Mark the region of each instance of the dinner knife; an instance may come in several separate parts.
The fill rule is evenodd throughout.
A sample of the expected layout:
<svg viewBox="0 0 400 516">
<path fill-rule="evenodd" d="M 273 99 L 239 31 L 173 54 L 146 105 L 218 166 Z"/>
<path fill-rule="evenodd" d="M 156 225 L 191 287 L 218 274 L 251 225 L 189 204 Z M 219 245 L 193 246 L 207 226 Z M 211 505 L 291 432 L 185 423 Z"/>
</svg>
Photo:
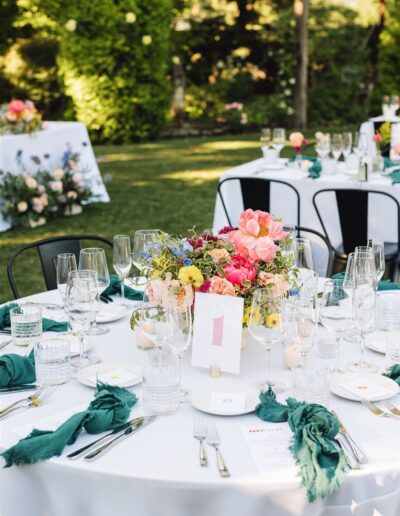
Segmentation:
<svg viewBox="0 0 400 516">
<path fill-rule="evenodd" d="M 351 470 L 352 469 L 360 469 L 360 465 L 358 461 L 354 458 L 351 452 L 347 447 L 347 441 L 343 435 L 339 432 L 335 438 L 336 441 L 339 445 L 342 450 L 345 457 L 347 463 Z"/>
<path fill-rule="evenodd" d="M 104 436 L 73 452 L 67 455 L 67 458 L 72 459 L 77 459 L 81 457 L 87 453 L 110 441 L 118 435 L 120 435 L 127 429 L 131 426 L 135 427 L 137 425 L 142 421 L 143 417 L 139 417 L 131 420 L 121 425 L 109 433 Z"/>
<path fill-rule="evenodd" d="M 364 464 L 368 463 L 368 459 L 365 454 L 353 439 L 347 431 L 343 424 L 334 410 L 330 411 L 336 418 L 339 424 L 339 431 L 346 439 L 352 452 L 357 460 L 360 464 Z"/>
<path fill-rule="evenodd" d="M 21 392 L 33 390 L 37 389 L 37 385 L 33 384 L 26 384 L 22 385 L 18 385 L 5 387 L 0 387 L 0 394 L 12 393 L 17 392 Z"/>
<path fill-rule="evenodd" d="M 0 342 L 0 349 L 2 349 L 8 345 L 12 342 L 12 339 L 11 338 L 4 341 L 5 342 Z"/>
<path fill-rule="evenodd" d="M 95 450 L 84 457 L 85 460 L 90 462 L 95 460 L 124 440 L 144 426 L 151 422 L 154 418 L 152 415 L 147 417 L 142 417 L 140 422 L 135 425 L 131 425 L 125 430 L 110 441 Z"/>
</svg>

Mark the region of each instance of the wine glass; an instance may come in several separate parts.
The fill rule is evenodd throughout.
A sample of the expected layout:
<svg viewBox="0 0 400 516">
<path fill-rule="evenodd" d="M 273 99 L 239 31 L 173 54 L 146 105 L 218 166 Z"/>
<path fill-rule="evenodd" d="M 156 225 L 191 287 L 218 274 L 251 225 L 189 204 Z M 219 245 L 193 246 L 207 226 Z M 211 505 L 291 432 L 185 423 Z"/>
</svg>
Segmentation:
<svg viewBox="0 0 400 516">
<path fill-rule="evenodd" d="M 352 133 L 350 132 L 343 132 L 342 135 L 342 150 L 345 160 L 347 160 L 347 159 L 351 153 L 352 149 Z"/>
<path fill-rule="evenodd" d="M 295 318 L 296 340 L 299 347 L 302 358 L 302 363 L 304 367 L 308 353 L 312 348 L 315 342 L 317 327 L 317 323 L 316 296 L 308 297 L 306 298 L 301 296 L 296 299 L 295 314 Z"/>
<path fill-rule="evenodd" d="M 181 369 L 181 361 L 192 342 L 192 315 L 191 306 L 185 302 L 181 305 L 177 302 L 178 301 L 172 287 L 169 292 L 168 313 L 168 319 L 170 327 L 169 338 L 169 343 L 170 347 L 178 359 L 179 376 L 180 380 L 182 376 Z M 181 402 L 186 401 L 188 397 L 188 391 L 181 387 L 180 392 L 180 398 Z"/>
<path fill-rule="evenodd" d="M 353 372 L 361 372 L 372 373 L 378 371 L 378 365 L 366 361 L 364 357 L 365 341 L 365 334 L 374 330 L 376 295 L 375 286 L 368 281 L 360 279 L 355 279 L 352 298 L 352 313 L 354 322 L 360 338 L 360 357 L 358 361 L 348 364 L 347 369 Z"/>
<path fill-rule="evenodd" d="M 339 159 L 343 149 L 342 136 L 340 133 L 333 133 L 331 137 L 331 152 L 336 163 L 335 165 L 337 170 L 337 168 Z"/>
<path fill-rule="evenodd" d="M 336 342 L 336 365 L 335 372 L 343 372 L 340 367 L 340 344 L 341 338 L 353 327 L 352 314 L 352 305 L 348 302 L 344 287 L 344 279 L 333 279 L 325 282 L 320 307 L 319 317 L 322 324 L 328 331 L 335 334 Z"/>
<path fill-rule="evenodd" d="M 285 129 L 281 128 L 274 128 L 272 134 L 272 146 L 277 152 L 277 157 L 279 158 L 281 150 L 284 148 L 286 140 L 286 134 Z"/>
<path fill-rule="evenodd" d="M 96 315 L 101 311 L 101 303 L 97 286 L 97 273 L 93 270 L 78 269 L 78 270 L 69 272 L 68 282 L 74 278 L 78 278 L 90 281 L 92 292 L 93 301 L 92 306 L 92 323 L 90 328 L 87 333 L 90 335 L 98 335 L 99 329 L 97 325 L 96 319 Z"/>
<path fill-rule="evenodd" d="M 376 275 L 377 285 L 384 275 L 385 269 L 385 262 L 384 245 L 383 241 L 375 239 L 368 239 L 368 247 L 372 250 L 375 260 Z"/>
<path fill-rule="evenodd" d="M 132 252 L 131 256 L 133 265 L 140 271 L 140 274 L 145 275 L 150 269 L 149 264 L 156 245 L 160 240 L 161 234 L 160 230 L 156 229 L 147 229 L 143 230 L 139 230 L 135 232 Z"/>
<path fill-rule="evenodd" d="M 382 110 L 383 116 L 385 119 L 390 118 L 391 112 L 391 97 L 388 95 L 384 95 L 382 99 Z"/>
<path fill-rule="evenodd" d="M 356 246 L 354 255 L 353 276 L 353 289 L 356 283 L 361 281 L 368 282 L 377 287 L 377 272 L 375 262 L 375 257 L 372 249 L 367 246 Z"/>
<path fill-rule="evenodd" d="M 270 355 L 272 346 L 281 343 L 283 336 L 282 311 L 283 305 L 283 296 L 274 296 L 272 290 L 268 288 L 262 288 L 254 291 L 248 326 L 249 333 L 263 346 L 266 352 L 266 376 L 265 381 L 257 385 L 260 390 L 268 390 L 270 385 L 276 393 L 283 392 L 286 388 L 284 385 L 271 380 L 270 375 Z"/>
<path fill-rule="evenodd" d="M 326 159 L 329 154 L 330 150 L 330 135 L 331 134 L 327 133 L 326 134 L 322 134 L 318 136 L 316 141 L 315 150 L 318 156 L 321 160 Z"/>
<path fill-rule="evenodd" d="M 368 149 L 368 145 L 366 135 L 362 133 L 356 132 L 355 134 L 354 132 L 354 137 L 353 152 L 357 155 L 359 159 L 365 158 L 367 154 Z"/>
<path fill-rule="evenodd" d="M 77 270 L 76 258 L 74 253 L 62 253 L 57 255 L 57 266 L 56 270 L 57 280 L 57 288 L 64 303 L 67 286 L 68 279 L 68 275 L 70 271 Z"/>
<path fill-rule="evenodd" d="M 268 149 L 271 142 L 271 130 L 268 128 L 264 128 L 261 130 L 260 143 L 262 148 L 264 151 L 264 148 Z"/>
<path fill-rule="evenodd" d="M 127 235 L 115 235 L 113 241 L 113 267 L 117 274 L 120 279 L 121 287 L 121 296 L 123 301 L 125 301 L 125 287 L 124 283 L 127 276 L 131 268 L 131 252 L 130 237 Z"/>
<path fill-rule="evenodd" d="M 283 227 L 283 231 L 287 232 L 288 234 L 283 241 L 280 242 L 280 251 L 281 255 L 291 260 L 292 264 L 294 260 L 294 248 L 295 232 L 296 230 L 294 225 L 287 225 Z"/>
<path fill-rule="evenodd" d="M 96 284 L 99 297 L 103 291 L 110 285 L 110 278 L 105 253 L 103 249 L 99 248 L 85 248 L 80 251 L 79 269 L 96 271 Z M 94 318 L 93 325 L 89 332 L 90 335 L 99 335 L 107 333 L 109 329 L 104 327 L 100 328 L 97 324 L 96 318 Z M 102 309 L 100 303 L 96 304 L 96 314 Z"/>
<path fill-rule="evenodd" d="M 79 347 L 80 353 L 78 359 L 72 359 L 71 364 L 73 367 L 80 368 L 97 363 L 100 361 L 96 356 L 89 357 L 84 348 L 84 335 L 88 332 L 92 320 L 93 304 L 93 287 L 90 280 L 75 276 L 70 275 L 67 285 L 65 297 L 65 309 L 69 319 L 69 324 L 72 331 L 79 339 Z"/>
</svg>

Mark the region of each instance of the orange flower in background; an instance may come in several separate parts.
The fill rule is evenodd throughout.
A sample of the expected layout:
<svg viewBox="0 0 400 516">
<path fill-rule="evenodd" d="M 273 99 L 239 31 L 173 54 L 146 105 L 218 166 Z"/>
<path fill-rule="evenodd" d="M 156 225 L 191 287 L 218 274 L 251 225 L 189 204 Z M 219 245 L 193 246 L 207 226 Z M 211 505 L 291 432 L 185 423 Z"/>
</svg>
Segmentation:
<svg viewBox="0 0 400 516">
<path fill-rule="evenodd" d="M 216 276 L 211 279 L 210 284 L 208 291 L 209 293 L 214 294 L 231 296 L 235 296 L 235 289 L 231 282 L 226 279 L 221 277 Z"/>
</svg>

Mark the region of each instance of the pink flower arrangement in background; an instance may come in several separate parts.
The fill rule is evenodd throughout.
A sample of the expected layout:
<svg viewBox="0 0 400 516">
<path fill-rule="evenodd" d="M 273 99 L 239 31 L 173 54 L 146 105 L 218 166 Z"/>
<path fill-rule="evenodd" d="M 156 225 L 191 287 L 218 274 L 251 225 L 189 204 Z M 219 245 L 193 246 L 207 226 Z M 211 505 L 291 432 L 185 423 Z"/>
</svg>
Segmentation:
<svg viewBox="0 0 400 516">
<path fill-rule="evenodd" d="M 254 263 L 261 261 L 269 262 L 275 258 L 277 250 L 280 248 L 275 242 L 283 240 L 287 236 L 288 232 L 282 231 L 283 224 L 275 220 L 269 213 L 258 210 L 247 209 L 241 215 L 239 220 L 238 229 L 227 234 L 227 239 L 234 245 L 236 253 Z"/>
<path fill-rule="evenodd" d="M 290 134 L 289 139 L 290 144 L 294 149 L 296 153 L 300 153 L 302 149 L 302 146 L 307 144 L 307 141 L 304 136 L 301 132 L 294 132 Z"/>
<path fill-rule="evenodd" d="M 13 133 L 17 134 L 24 133 L 28 133 L 42 128 L 42 123 L 41 116 L 38 112 L 34 104 L 30 100 L 23 101 L 19 99 L 15 99 L 7 103 L 0 106 L 0 133 Z"/>
</svg>

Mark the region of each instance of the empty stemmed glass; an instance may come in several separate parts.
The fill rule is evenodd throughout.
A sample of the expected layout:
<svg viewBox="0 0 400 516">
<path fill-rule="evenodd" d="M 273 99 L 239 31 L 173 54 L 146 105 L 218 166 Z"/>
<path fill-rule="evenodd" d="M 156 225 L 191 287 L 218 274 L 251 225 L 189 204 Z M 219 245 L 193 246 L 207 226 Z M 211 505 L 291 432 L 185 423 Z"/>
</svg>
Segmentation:
<svg viewBox="0 0 400 516">
<path fill-rule="evenodd" d="M 256 339 L 264 348 L 266 352 L 266 376 L 265 381 L 258 383 L 257 386 L 262 391 L 267 390 L 271 386 L 276 393 L 282 392 L 287 388 L 282 384 L 271 380 L 270 373 L 270 355 L 272 346 L 281 343 L 283 336 L 282 311 L 283 307 L 283 296 L 274 296 L 272 290 L 267 287 L 262 289 L 258 289 L 254 292 L 248 327 L 250 335 Z"/>
<path fill-rule="evenodd" d="M 74 253 L 62 253 L 57 255 L 57 266 L 56 270 L 57 280 L 57 288 L 64 303 L 65 297 L 67 287 L 69 271 L 77 270 L 76 258 Z"/>
<path fill-rule="evenodd" d="M 342 152 L 346 162 L 346 159 L 350 156 L 352 149 L 352 133 L 350 132 L 343 132 L 342 135 Z"/>
<path fill-rule="evenodd" d="M 281 150 L 284 148 L 286 140 L 286 134 L 285 129 L 281 128 L 274 128 L 272 134 L 272 146 L 277 152 L 277 157 L 279 158 Z"/>
<path fill-rule="evenodd" d="M 298 277 L 299 287 L 301 288 L 307 281 L 311 279 L 311 273 L 313 272 L 314 266 L 311 243 L 310 239 L 304 238 L 295 238 L 293 244 L 294 242 L 294 255 L 293 266 L 298 269 Z"/>
<path fill-rule="evenodd" d="M 98 295 L 99 297 L 110 284 L 110 278 L 105 253 L 103 249 L 99 248 L 85 248 L 80 251 L 79 268 L 81 270 L 91 270 L 96 272 L 96 284 Z M 93 324 L 89 332 L 90 335 L 99 335 L 107 333 L 109 329 L 104 327 L 100 328 L 97 324 L 96 318 L 94 318 Z M 100 301 L 95 304 L 95 310 L 98 314 L 101 309 Z"/>
<path fill-rule="evenodd" d="M 323 134 L 322 133 L 317 136 L 315 147 L 315 150 L 318 156 L 321 160 L 326 159 L 330 152 L 330 135 L 329 133 Z"/>
<path fill-rule="evenodd" d="M 296 339 L 302 358 L 302 362 L 303 368 L 306 362 L 306 359 L 315 342 L 317 326 L 316 296 L 306 297 L 299 296 L 296 301 L 295 308 L 295 319 Z"/>
<path fill-rule="evenodd" d="M 362 133 L 357 132 L 354 134 L 353 147 L 353 152 L 357 155 L 359 159 L 362 159 L 366 157 L 368 149 L 368 145 L 366 135 Z"/>
<path fill-rule="evenodd" d="M 376 273 L 377 287 L 379 282 L 382 278 L 384 274 L 385 270 L 385 262 L 384 245 L 383 241 L 375 239 L 369 239 L 367 248 L 371 249 L 374 257 Z"/>
<path fill-rule="evenodd" d="M 267 128 L 262 128 L 261 130 L 260 141 L 261 147 L 263 151 L 266 150 L 268 150 L 271 142 L 271 129 Z"/>
<path fill-rule="evenodd" d="M 69 324 L 72 331 L 79 339 L 79 347 L 80 353 L 78 359 L 71 359 L 71 365 L 76 368 L 81 368 L 99 362 L 98 358 L 93 356 L 89 357 L 85 351 L 84 346 L 84 335 L 88 332 L 92 320 L 93 302 L 93 287 L 91 280 L 81 278 L 76 276 L 70 275 L 67 285 L 65 297 L 65 309 L 69 319 Z"/>
<path fill-rule="evenodd" d="M 125 301 L 125 286 L 124 282 L 131 268 L 131 252 L 130 237 L 127 235 L 115 235 L 113 241 L 113 265 L 114 269 L 118 276 L 120 280 L 121 288 L 121 296 L 124 303 Z"/>
<path fill-rule="evenodd" d="M 331 152 L 334 159 L 336 163 L 335 165 L 337 170 L 338 165 L 338 161 L 342 153 L 343 148 L 342 139 L 342 135 L 339 133 L 333 133 L 331 137 Z"/>
<path fill-rule="evenodd" d="M 146 229 L 144 230 L 139 230 L 135 232 L 133 246 L 131 256 L 133 265 L 138 269 L 141 275 L 146 275 L 150 269 L 150 261 L 155 252 L 157 244 L 160 240 L 161 236 L 161 231 L 157 229 Z"/>
<path fill-rule="evenodd" d="M 323 294 L 321 299 L 319 317 L 322 324 L 328 331 L 335 334 L 336 342 L 336 365 L 335 372 L 343 372 L 340 367 L 340 343 L 341 339 L 344 335 L 353 325 L 352 314 L 352 305 L 346 301 L 348 297 L 343 288 L 344 280 L 342 279 L 327 280 L 324 286 Z"/>
</svg>

